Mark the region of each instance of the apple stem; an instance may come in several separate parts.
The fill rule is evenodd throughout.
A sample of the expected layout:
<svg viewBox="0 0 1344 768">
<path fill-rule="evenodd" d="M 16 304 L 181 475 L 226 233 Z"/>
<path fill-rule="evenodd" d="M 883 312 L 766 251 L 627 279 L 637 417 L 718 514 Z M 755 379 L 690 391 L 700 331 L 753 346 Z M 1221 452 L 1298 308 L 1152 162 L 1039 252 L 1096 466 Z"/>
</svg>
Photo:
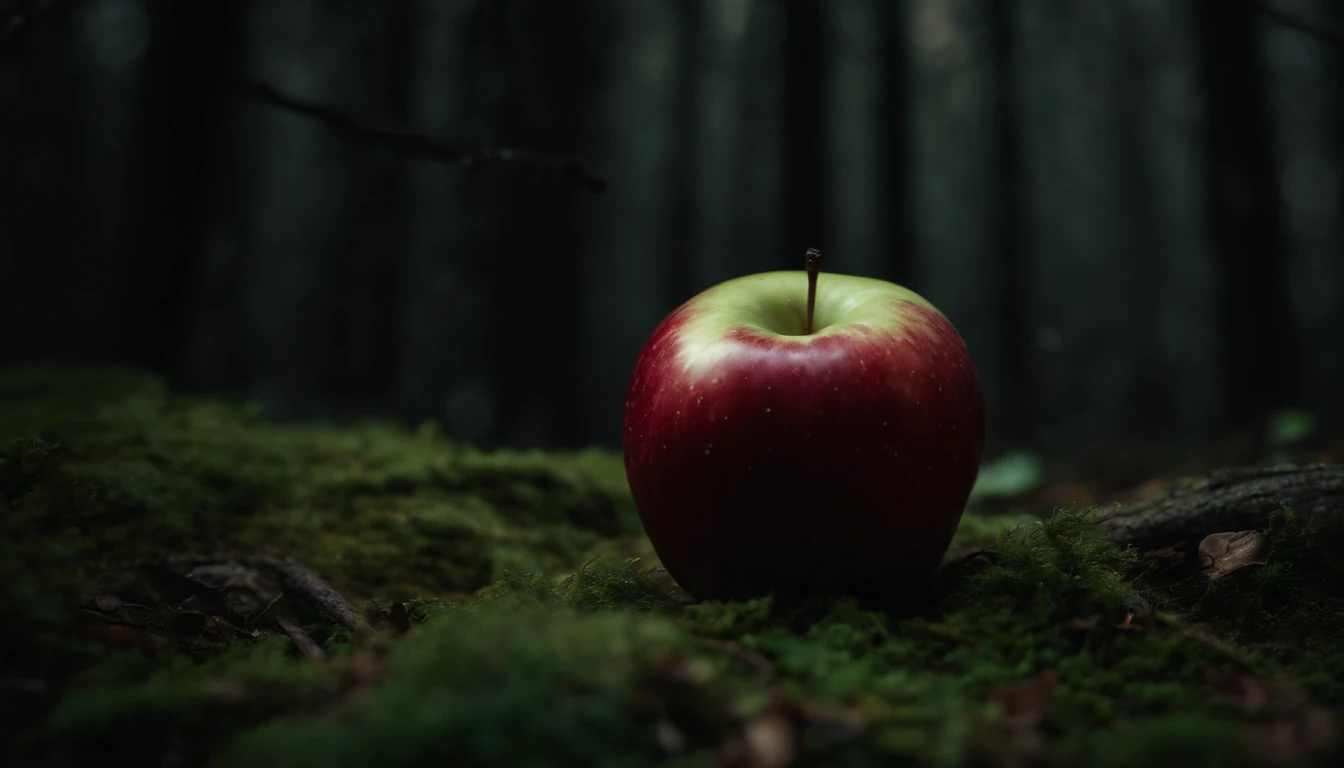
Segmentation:
<svg viewBox="0 0 1344 768">
<path fill-rule="evenodd" d="M 808 289 L 806 305 L 805 335 L 811 335 L 813 331 L 814 310 L 817 280 L 822 254 L 817 248 L 808 248 L 805 254 L 805 267 L 808 279 Z"/>
</svg>

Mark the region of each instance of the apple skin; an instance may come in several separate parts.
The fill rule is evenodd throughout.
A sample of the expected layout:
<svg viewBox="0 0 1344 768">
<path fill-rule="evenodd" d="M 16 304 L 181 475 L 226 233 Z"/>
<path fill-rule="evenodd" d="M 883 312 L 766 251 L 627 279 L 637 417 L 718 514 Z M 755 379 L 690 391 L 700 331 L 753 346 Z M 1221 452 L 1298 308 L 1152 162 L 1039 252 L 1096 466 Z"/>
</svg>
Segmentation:
<svg viewBox="0 0 1344 768">
<path fill-rule="evenodd" d="M 985 417 L 981 384 L 967 348 L 954 326 L 933 305 L 908 289 L 880 280 L 826 273 L 819 274 L 813 335 L 803 335 L 807 277 L 801 270 L 747 276 L 722 283 L 692 298 L 662 321 L 644 346 L 630 381 L 624 410 L 623 447 L 627 478 L 645 530 L 669 575 L 699 599 L 739 599 L 773 593 L 840 593 L 888 601 L 924 587 L 947 551 L 978 471 L 984 445 Z"/>
</svg>

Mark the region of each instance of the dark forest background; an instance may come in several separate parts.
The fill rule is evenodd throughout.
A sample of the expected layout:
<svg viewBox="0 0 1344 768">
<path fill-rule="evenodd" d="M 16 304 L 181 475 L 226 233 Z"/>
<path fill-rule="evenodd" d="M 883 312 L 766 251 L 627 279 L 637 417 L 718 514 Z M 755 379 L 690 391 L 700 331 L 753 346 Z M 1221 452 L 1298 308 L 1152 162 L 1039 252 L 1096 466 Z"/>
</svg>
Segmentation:
<svg viewBox="0 0 1344 768">
<path fill-rule="evenodd" d="M 438 419 L 450 435 L 489 446 L 617 446 L 624 386 L 642 342 L 665 313 L 699 290 L 742 273 L 800 266 L 804 247 L 821 246 L 830 269 L 902 282 L 927 296 L 960 327 L 987 385 L 992 452 L 1019 445 L 1057 456 L 1089 457 L 1126 445 L 1173 453 L 1249 433 L 1280 408 L 1305 409 L 1327 430 L 1344 427 L 1344 6 L 1332 0 L 1119 0 L 1093 3 L 1040 0 L 342 0 L 1 0 L 0 5 L 0 361 L 125 362 L 161 370 L 181 386 L 255 399 L 277 417 Z"/>
</svg>

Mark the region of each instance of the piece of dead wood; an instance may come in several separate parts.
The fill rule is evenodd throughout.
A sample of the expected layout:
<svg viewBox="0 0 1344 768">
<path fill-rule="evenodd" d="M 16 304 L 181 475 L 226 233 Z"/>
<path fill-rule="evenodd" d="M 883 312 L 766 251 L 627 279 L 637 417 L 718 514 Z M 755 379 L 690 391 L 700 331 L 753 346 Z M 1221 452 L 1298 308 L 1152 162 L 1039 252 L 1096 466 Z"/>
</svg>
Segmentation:
<svg viewBox="0 0 1344 768">
<path fill-rule="evenodd" d="M 344 597 L 314 571 L 291 557 L 282 558 L 264 555 L 249 559 L 249 563 L 270 569 L 277 573 L 287 594 L 294 598 L 303 600 L 311 605 L 326 618 L 335 621 L 348 628 L 354 628 L 357 623 L 357 611 Z"/>
<path fill-rule="evenodd" d="M 311 661 L 320 662 L 326 660 L 326 653 L 312 638 L 304 629 L 281 616 L 276 616 L 276 623 L 291 639 L 300 652 Z"/>
<path fill-rule="evenodd" d="M 1182 541 L 1193 545 L 1211 533 L 1266 528 L 1271 514 L 1284 508 L 1291 508 L 1309 529 L 1320 519 L 1344 510 L 1344 465 L 1310 465 L 1306 466 L 1253 467 L 1222 469 L 1201 480 L 1173 485 L 1165 493 L 1107 513 L 1099 522 L 1117 542 L 1146 550 L 1169 546 Z"/>
</svg>

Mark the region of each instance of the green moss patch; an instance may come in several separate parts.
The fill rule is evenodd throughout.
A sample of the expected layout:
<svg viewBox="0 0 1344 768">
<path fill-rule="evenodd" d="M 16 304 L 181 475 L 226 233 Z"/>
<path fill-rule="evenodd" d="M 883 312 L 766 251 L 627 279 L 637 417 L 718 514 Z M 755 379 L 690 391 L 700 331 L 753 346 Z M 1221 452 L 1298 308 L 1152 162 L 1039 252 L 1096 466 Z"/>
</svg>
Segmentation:
<svg viewBox="0 0 1344 768">
<path fill-rule="evenodd" d="M 483 453 L 445 440 L 432 428 L 269 424 L 248 407 L 174 395 L 153 378 L 122 371 L 25 369 L 0 376 L 0 604 L 9 628 L 0 635 L 0 706 L 23 731 L 4 747 L 25 763 L 80 764 L 118 754 L 138 763 L 186 765 L 847 765 L 1264 765 L 1337 759 L 1344 603 L 1333 529 L 1305 526 L 1287 509 L 1270 521 L 1267 558 L 1211 581 L 1194 552 L 1135 553 L 1106 539 L 1091 510 L 1060 510 L 1046 519 L 966 516 L 945 567 L 939 604 L 919 615 L 898 615 L 846 598 L 692 603 L 671 583 L 638 530 L 617 457 L 604 454 Z M 303 563 L 358 607 L 358 620 L 344 623 L 322 607 L 312 584 L 273 569 L 286 556 Z"/>
</svg>

